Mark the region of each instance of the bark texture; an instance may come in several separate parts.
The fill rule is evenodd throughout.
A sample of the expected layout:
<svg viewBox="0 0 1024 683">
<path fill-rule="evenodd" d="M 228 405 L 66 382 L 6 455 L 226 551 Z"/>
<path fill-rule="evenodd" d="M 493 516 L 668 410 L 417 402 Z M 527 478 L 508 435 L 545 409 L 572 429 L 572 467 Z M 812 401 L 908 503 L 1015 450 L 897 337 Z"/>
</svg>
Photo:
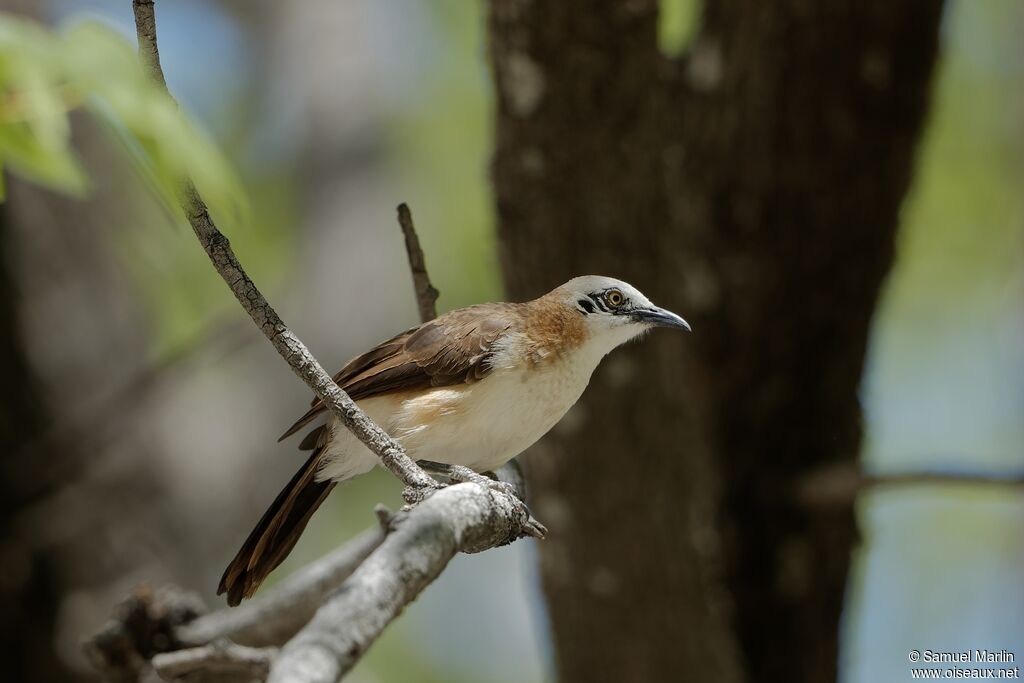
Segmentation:
<svg viewBox="0 0 1024 683">
<path fill-rule="evenodd" d="M 607 3 L 494 0 L 489 9 L 489 48 L 498 94 L 494 180 L 504 269 L 510 296 L 522 301 L 576 274 L 618 275 L 694 323 L 692 338 L 665 335 L 612 356 L 596 374 L 582 402 L 559 430 L 534 449 L 527 460 L 537 514 L 551 526 L 549 540 L 539 546 L 562 683 L 602 680 L 824 681 L 836 674 L 838 627 L 851 551 L 857 536 L 852 506 L 810 510 L 793 493 L 803 477 L 816 469 L 856 461 L 861 437 L 861 413 L 857 395 L 872 310 L 893 257 L 893 236 L 925 115 L 942 3 L 853 0 L 817 3 L 728 0 L 707 3 L 697 35 L 684 59 L 667 59 L 657 49 L 657 3 L 653 0 Z"/>
<path fill-rule="evenodd" d="M 399 513 L 384 541 L 323 604 L 306 626 L 285 645 L 270 668 L 268 683 L 331 683 L 344 677 L 389 624 L 438 576 L 458 552 L 475 553 L 510 543 L 523 536 L 530 517 L 523 506 L 515 504 L 511 496 L 496 492 L 486 485 L 462 482 L 438 491 L 406 513 Z"/>
</svg>

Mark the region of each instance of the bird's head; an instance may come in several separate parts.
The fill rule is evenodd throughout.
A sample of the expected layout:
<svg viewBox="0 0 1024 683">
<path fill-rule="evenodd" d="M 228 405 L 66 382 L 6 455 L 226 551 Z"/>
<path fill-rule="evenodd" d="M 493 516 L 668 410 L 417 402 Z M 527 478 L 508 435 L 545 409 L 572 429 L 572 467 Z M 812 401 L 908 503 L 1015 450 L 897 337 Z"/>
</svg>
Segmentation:
<svg viewBox="0 0 1024 683">
<path fill-rule="evenodd" d="M 609 277 L 590 275 L 574 278 L 554 291 L 564 304 L 572 308 L 581 316 L 593 339 L 605 340 L 609 346 L 608 350 L 654 327 L 668 327 L 690 331 L 690 325 L 679 315 L 657 306 L 631 284 Z"/>
</svg>

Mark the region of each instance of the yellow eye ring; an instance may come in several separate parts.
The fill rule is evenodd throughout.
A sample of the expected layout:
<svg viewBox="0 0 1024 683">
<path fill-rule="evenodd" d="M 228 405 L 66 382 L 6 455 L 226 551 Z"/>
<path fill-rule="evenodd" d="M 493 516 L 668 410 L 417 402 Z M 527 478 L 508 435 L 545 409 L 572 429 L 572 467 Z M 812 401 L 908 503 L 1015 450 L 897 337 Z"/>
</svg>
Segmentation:
<svg viewBox="0 0 1024 683">
<path fill-rule="evenodd" d="M 620 291 L 612 289 L 605 294 L 605 299 L 609 305 L 616 308 L 620 306 L 624 303 L 625 299 L 624 295 Z"/>
</svg>

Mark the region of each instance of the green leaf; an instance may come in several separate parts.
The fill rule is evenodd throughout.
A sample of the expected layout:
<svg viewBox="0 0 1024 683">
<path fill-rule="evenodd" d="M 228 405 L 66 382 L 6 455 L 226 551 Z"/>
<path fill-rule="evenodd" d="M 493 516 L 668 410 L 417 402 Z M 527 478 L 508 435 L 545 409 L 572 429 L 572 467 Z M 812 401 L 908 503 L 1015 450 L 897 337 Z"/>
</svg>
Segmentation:
<svg viewBox="0 0 1024 683">
<path fill-rule="evenodd" d="M 85 176 L 70 147 L 69 109 L 84 106 L 112 129 L 123 143 L 130 159 L 155 192 L 169 207 L 177 207 L 184 178 L 190 178 L 211 208 L 221 218 L 242 221 L 250 219 L 247 198 L 236 173 L 207 134 L 186 115 L 164 89 L 151 81 L 140 65 L 135 48 L 114 30 L 95 22 L 80 22 L 59 35 L 23 18 L 0 14 L 0 156 L 13 172 L 62 191 L 80 194 L 88 187 Z"/>
<path fill-rule="evenodd" d="M 31 126 L 26 123 L 0 125 L 0 154 L 10 170 L 33 181 L 76 195 L 84 194 L 88 186 L 86 175 L 68 147 L 55 148 L 44 143 L 35 135 Z"/>
</svg>

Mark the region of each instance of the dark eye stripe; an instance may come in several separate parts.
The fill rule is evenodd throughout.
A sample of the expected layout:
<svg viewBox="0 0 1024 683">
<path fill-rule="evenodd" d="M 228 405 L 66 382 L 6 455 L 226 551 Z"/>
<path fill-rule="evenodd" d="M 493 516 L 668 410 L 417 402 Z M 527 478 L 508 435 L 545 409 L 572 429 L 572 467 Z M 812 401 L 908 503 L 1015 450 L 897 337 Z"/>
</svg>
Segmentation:
<svg viewBox="0 0 1024 683">
<path fill-rule="evenodd" d="M 584 310 L 586 314 L 593 314 L 595 309 L 593 304 L 589 301 L 585 299 L 581 299 L 577 302 L 579 307 Z"/>
<path fill-rule="evenodd" d="M 604 302 L 602 296 L 597 295 L 593 294 L 589 294 L 590 299 L 594 301 L 594 302 L 601 311 L 607 313 L 609 311 Z"/>
</svg>

